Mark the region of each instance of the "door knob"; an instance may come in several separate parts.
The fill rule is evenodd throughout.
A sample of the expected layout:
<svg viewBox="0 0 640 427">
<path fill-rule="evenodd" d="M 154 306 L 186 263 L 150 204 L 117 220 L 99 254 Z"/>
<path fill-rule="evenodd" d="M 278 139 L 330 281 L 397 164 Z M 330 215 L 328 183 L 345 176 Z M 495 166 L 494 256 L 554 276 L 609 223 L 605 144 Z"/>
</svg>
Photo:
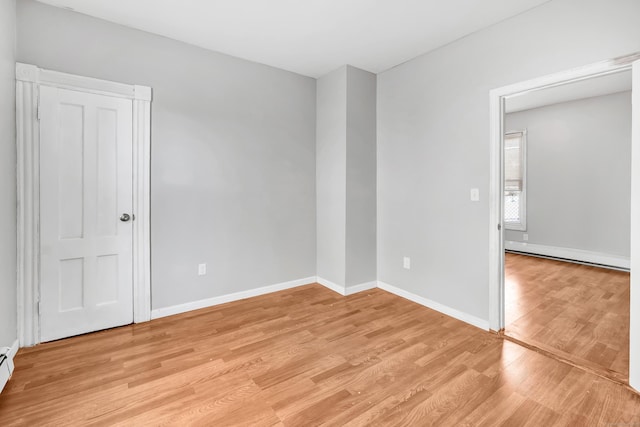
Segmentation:
<svg viewBox="0 0 640 427">
<path fill-rule="evenodd" d="M 129 214 L 125 213 L 123 213 L 120 218 L 121 221 L 126 222 L 130 220 L 131 218 Z"/>
</svg>

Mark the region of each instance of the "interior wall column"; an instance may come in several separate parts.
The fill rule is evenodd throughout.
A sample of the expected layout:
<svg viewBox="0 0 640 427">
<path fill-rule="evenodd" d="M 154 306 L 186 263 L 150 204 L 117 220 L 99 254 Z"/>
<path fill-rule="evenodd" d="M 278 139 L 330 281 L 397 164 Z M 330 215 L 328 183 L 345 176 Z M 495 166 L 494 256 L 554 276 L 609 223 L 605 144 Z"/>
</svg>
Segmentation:
<svg viewBox="0 0 640 427">
<path fill-rule="evenodd" d="M 343 294 L 348 294 L 367 287 L 374 287 L 376 278 L 376 75 L 347 65 L 317 79 L 316 170 L 317 218 L 317 273 L 319 282 Z"/>
</svg>

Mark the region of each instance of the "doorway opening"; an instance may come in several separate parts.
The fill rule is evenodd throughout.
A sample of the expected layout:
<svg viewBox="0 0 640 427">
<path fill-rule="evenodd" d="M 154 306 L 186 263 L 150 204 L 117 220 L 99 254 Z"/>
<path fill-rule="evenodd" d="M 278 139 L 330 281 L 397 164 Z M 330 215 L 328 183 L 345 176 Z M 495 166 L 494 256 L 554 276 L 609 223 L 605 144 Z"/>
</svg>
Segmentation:
<svg viewBox="0 0 640 427">
<path fill-rule="evenodd" d="M 622 72 L 519 95 L 505 101 L 504 173 L 505 305 L 505 335 L 557 355 L 622 382 L 628 380 L 629 332 L 629 255 L 631 175 L 631 71 Z"/>
<path fill-rule="evenodd" d="M 630 113 L 632 95 L 637 106 L 638 93 L 631 93 L 631 80 L 638 78 L 637 54 L 627 56 L 493 90 L 491 94 L 492 141 L 490 283 L 490 329 L 504 332 L 507 337 L 614 380 L 627 383 L 637 389 L 640 383 L 633 357 L 639 344 L 634 337 L 634 277 L 629 275 L 640 240 L 634 233 L 638 226 L 633 213 L 637 210 L 640 193 L 632 182 L 640 180 L 640 164 L 636 150 L 631 151 L 632 144 L 638 143 L 638 109 Z M 614 146 L 601 147 L 608 142 L 593 127 L 608 116 L 613 119 L 618 136 L 619 153 Z M 622 108 L 626 104 L 626 121 L 620 121 L 613 108 L 614 103 Z M 598 194 L 618 196 L 615 200 L 598 200 Z M 570 106 L 573 112 L 563 118 L 560 111 Z M 586 159 L 593 155 L 593 165 L 586 167 Z M 606 185 L 608 179 L 615 180 L 616 186 Z M 570 126 L 571 119 L 583 126 Z M 633 121 L 633 142 L 630 134 Z"/>
</svg>

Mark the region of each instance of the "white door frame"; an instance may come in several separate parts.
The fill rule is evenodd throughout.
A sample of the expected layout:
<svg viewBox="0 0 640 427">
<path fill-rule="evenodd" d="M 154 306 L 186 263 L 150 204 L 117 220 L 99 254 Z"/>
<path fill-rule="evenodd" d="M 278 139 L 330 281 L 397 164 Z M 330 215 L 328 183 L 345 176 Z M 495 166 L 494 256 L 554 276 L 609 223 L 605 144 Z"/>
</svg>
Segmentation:
<svg viewBox="0 0 640 427">
<path fill-rule="evenodd" d="M 503 235 L 504 231 L 503 216 L 503 144 L 505 100 L 511 97 L 535 90 L 552 87 L 600 76 L 633 69 L 633 91 L 634 115 L 640 110 L 640 67 L 632 64 L 640 59 L 640 52 L 630 55 L 588 65 L 495 89 L 490 91 L 490 118 L 491 122 L 490 133 L 490 211 L 489 234 L 489 252 L 490 328 L 496 332 L 505 328 L 504 247 Z M 631 243 L 631 280 L 630 371 L 629 383 L 635 390 L 640 390 L 640 320 L 640 254 L 640 129 L 634 126 L 632 146 Z M 634 119 L 634 125 L 639 121 Z"/>
<path fill-rule="evenodd" d="M 17 193 L 17 252 L 18 258 L 17 279 L 18 335 L 21 347 L 34 345 L 40 343 L 39 299 L 40 295 L 40 265 L 39 206 L 40 192 L 38 95 L 40 86 L 49 86 L 129 99 L 133 101 L 133 213 L 135 217 L 133 224 L 133 291 L 134 323 L 150 321 L 151 303 L 150 264 L 150 129 L 151 121 L 150 108 L 152 91 L 150 87 L 123 84 L 42 69 L 33 65 L 16 63 Z"/>
</svg>

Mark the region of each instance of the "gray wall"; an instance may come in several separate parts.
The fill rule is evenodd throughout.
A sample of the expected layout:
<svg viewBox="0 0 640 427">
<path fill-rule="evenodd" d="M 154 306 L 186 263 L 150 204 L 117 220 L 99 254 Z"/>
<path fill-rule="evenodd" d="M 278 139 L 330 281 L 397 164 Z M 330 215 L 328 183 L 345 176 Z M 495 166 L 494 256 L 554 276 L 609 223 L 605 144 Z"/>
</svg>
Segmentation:
<svg viewBox="0 0 640 427">
<path fill-rule="evenodd" d="M 377 277 L 376 258 L 376 75 L 353 67 L 347 66 L 347 124 L 346 129 L 347 139 L 346 156 L 347 160 L 346 185 L 346 274 L 345 283 L 347 287 L 375 281 Z"/>
<path fill-rule="evenodd" d="M 17 60 L 60 71 L 127 83 L 146 85 L 153 87 L 151 183 L 152 307 L 160 308 L 315 275 L 315 79 L 208 51 L 164 38 L 29 0 L 20 0 L 18 4 Z M 197 276 L 197 264 L 207 262 L 207 276 Z"/>
<path fill-rule="evenodd" d="M 322 77 L 317 80 L 317 117 L 316 140 L 317 242 L 317 276 L 343 286 L 345 285 L 346 225 L 346 150 L 347 102 L 347 67 L 345 66 Z"/>
<path fill-rule="evenodd" d="M 318 79 L 317 86 L 316 174 L 317 178 L 317 273 L 319 277 L 344 287 L 358 285 L 376 280 L 376 75 L 350 66 L 344 66 Z"/>
<path fill-rule="evenodd" d="M 629 257 L 630 242 L 631 146 L 631 91 L 564 103 L 508 114 L 505 125 L 507 130 L 527 130 L 527 226 L 528 242 L 548 246 L 578 249 L 619 256 Z M 522 241 L 523 232 L 506 230 L 505 240 Z"/>
<path fill-rule="evenodd" d="M 481 319 L 489 319 L 489 202 L 489 93 L 491 89 L 602 60 L 640 51 L 640 26 L 636 23 L 640 12 L 640 3 L 636 0 L 554 0 L 537 8 L 478 32 L 378 75 L 378 279 Z M 469 202 L 469 190 L 472 186 L 480 189 L 481 202 Z M 402 258 L 412 256 L 412 270 L 402 269 Z"/>
<path fill-rule="evenodd" d="M 0 201 L 0 347 L 11 346 L 17 337 L 16 322 L 17 318 L 16 279 L 16 161 L 15 124 L 15 0 L 1 0 L 0 5 Z"/>
</svg>

